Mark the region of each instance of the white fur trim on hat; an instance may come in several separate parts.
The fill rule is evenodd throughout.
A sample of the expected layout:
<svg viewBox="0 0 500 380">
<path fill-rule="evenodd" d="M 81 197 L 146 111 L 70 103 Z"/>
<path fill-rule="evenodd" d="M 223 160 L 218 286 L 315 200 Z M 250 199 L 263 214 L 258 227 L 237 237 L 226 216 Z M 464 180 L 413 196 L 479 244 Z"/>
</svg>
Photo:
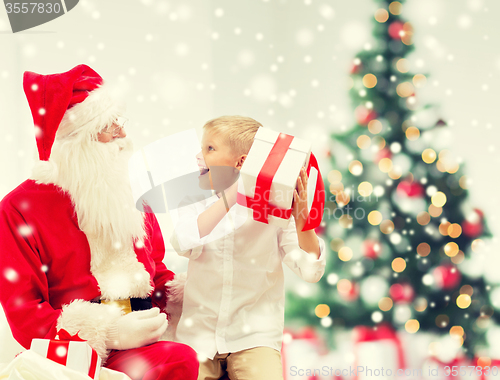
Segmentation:
<svg viewBox="0 0 500 380">
<path fill-rule="evenodd" d="M 103 84 L 89 93 L 88 97 L 82 102 L 75 105 L 66 111 L 56 133 L 56 138 L 63 138 L 69 135 L 82 132 L 87 135 L 95 136 L 105 127 L 110 125 L 117 117 L 122 116 L 125 110 L 124 103 L 120 100 L 115 92 L 107 85 Z"/>
</svg>

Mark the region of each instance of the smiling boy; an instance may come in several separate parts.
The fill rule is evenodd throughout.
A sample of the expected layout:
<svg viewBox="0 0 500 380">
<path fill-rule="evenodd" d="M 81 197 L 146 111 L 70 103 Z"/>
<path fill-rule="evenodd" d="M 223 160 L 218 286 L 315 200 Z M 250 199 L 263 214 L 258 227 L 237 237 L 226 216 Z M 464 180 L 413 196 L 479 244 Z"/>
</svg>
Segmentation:
<svg viewBox="0 0 500 380">
<path fill-rule="evenodd" d="M 282 263 L 290 267 L 299 277 L 309 282 L 317 282 L 323 276 L 325 265 L 325 248 L 323 240 L 317 237 L 313 230 L 301 231 L 308 217 L 307 202 L 307 175 L 303 169 L 297 180 L 299 192 L 295 191 L 292 216 L 286 229 L 254 221 L 248 214 L 247 209 L 236 202 L 237 184 L 230 175 L 224 184 L 225 173 L 240 172 L 257 131 L 262 125 L 253 119 L 239 116 L 223 116 L 205 123 L 201 151 L 197 156 L 200 173 L 200 183 L 210 184 L 213 189 L 224 189 L 225 201 L 220 192 L 205 201 L 186 207 L 175 227 L 171 242 L 180 255 L 189 258 L 189 262 L 183 302 L 183 312 L 177 328 L 177 340 L 196 349 L 200 359 L 200 371 L 198 379 L 219 379 L 227 373 L 230 379 L 283 379 L 280 353 L 284 323 L 284 277 Z"/>
</svg>

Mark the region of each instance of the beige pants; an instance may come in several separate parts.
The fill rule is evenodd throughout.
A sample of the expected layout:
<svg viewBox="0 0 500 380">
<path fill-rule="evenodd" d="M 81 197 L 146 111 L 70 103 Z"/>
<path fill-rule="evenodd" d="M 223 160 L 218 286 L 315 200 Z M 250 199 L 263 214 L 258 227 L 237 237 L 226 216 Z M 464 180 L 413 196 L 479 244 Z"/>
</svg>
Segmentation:
<svg viewBox="0 0 500 380">
<path fill-rule="evenodd" d="M 228 354 L 217 354 L 212 360 L 208 359 L 200 364 L 198 380 L 216 380 L 220 379 L 241 380 L 283 380 L 281 357 L 280 353 L 276 350 L 268 347 L 258 347 Z"/>
</svg>

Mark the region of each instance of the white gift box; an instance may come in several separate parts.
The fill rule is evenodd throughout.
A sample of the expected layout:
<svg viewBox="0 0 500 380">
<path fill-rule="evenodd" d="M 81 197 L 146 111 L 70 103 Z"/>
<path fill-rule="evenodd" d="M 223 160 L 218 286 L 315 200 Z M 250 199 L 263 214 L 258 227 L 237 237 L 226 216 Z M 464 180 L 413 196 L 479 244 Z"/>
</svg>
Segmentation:
<svg viewBox="0 0 500 380">
<path fill-rule="evenodd" d="M 292 139 L 283 156 L 278 158 L 281 162 L 274 175 L 269 193 L 269 204 L 283 210 L 287 210 L 291 208 L 293 199 L 293 193 L 302 167 L 307 167 L 311 151 L 311 144 L 304 140 L 277 132 L 270 129 L 263 128 L 259 128 L 251 148 L 241 169 L 238 185 L 238 193 L 246 197 L 255 199 L 255 194 L 257 178 L 276 143 L 291 137 Z M 277 225 L 281 227 L 287 227 L 289 218 L 282 218 L 268 215 L 267 220 L 269 224 Z"/>
<path fill-rule="evenodd" d="M 71 369 L 92 377 L 94 379 L 98 379 L 101 366 L 101 359 L 97 354 L 86 342 L 80 341 L 48 340 L 50 339 L 33 339 L 31 345 L 30 350 L 42 356 L 52 360 Z"/>
</svg>

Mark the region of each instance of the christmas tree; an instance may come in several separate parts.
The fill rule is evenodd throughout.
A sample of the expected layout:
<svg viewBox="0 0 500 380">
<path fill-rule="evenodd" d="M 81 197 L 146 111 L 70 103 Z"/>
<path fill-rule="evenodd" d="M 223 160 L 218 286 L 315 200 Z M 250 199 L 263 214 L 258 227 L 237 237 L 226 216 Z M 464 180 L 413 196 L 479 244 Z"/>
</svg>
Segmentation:
<svg viewBox="0 0 500 380">
<path fill-rule="evenodd" d="M 352 85 L 351 92 L 356 123 L 347 133 L 332 135 L 332 169 L 324 179 L 330 206 L 325 211 L 323 236 L 330 250 L 326 272 L 314 291 L 308 292 L 296 287 L 288 294 L 287 321 L 300 320 L 327 333 L 337 326 L 354 327 L 360 325 L 374 326 L 386 321 L 396 329 L 404 329 L 410 333 L 425 331 L 454 335 L 471 357 L 475 346 L 482 343 L 489 318 L 495 318 L 487 296 L 489 288 L 482 277 L 466 276 L 466 259 L 482 248 L 482 237 L 489 235 L 482 211 L 471 208 L 468 200 L 467 181 L 463 168 L 450 150 L 443 148 L 442 131 L 448 128 L 444 121 L 436 118 L 429 122 L 432 106 L 420 105 L 415 91 L 426 82 L 426 74 L 409 72 L 407 55 L 413 50 L 413 26 L 401 18 L 403 1 L 377 0 L 378 8 L 373 18 L 375 43 L 355 56 L 351 72 Z M 347 156 L 347 165 L 340 164 L 339 154 Z"/>
</svg>

